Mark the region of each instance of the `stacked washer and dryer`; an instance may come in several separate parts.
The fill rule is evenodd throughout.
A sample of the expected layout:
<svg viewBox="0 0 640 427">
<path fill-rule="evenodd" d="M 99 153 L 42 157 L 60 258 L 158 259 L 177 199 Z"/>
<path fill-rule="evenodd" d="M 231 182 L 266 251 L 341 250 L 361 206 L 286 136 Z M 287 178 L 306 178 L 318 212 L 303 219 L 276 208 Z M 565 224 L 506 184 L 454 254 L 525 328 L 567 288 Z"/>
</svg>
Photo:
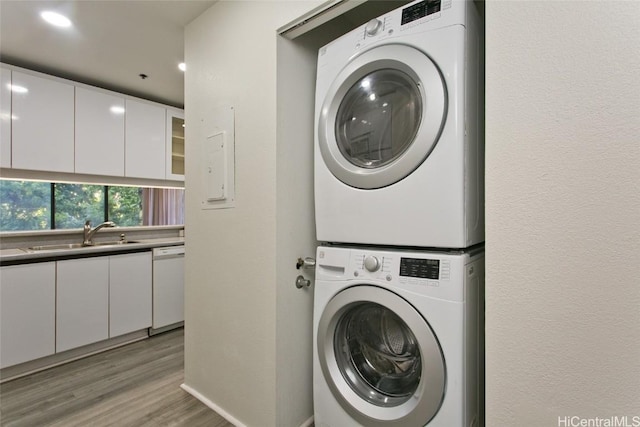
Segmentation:
<svg viewBox="0 0 640 427">
<path fill-rule="evenodd" d="M 321 244 L 317 251 L 313 330 L 314 342 L 313 379 L 315 425 L 319 427 L 372 426 L 409 426 L 450 427 L 483 425 L 484 252 L 483 23 L 475 2 L 452 0 L 418 0 L 377 18 L 319 49 L 316 88 L 315 176 L 316 235 Z"/>
</svg>

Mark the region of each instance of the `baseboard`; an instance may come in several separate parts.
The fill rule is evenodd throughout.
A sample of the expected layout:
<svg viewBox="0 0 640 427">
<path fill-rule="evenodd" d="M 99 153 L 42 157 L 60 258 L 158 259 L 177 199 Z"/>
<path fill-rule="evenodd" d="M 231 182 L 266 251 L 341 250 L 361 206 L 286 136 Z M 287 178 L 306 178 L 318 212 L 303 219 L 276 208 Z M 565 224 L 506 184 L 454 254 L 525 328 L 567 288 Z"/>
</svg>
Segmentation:
<svg viewBox="0 0 640 427">
<path fill-rule="evenodd" d="M 314 417 L 313 415 L 303 423 L 300 427 L 309 427 L 314 425 Z"/>
<path fill-rule="evenodd" d="M 189 386 L 183 383 L 181 386 L 182 389 L 200 401 L 208 407 L 224 418 L 233 425 L 237 427 L 247 427 L 225 411 L 217 405 Z M 314 425 L 314 417 L 313 415 L 303 423 L 300 427 L 310 427 Z"/>
<path fill-rule="evenodd" d="M 147 328 L 117 337 L 80 347 L 53 354 L 42 358 L 7 367 L 0 370 L 0 384 L 12 380 L 70 362 L 100 353 L 109 350 L 145 339 L 149 338 Z"/>
<path fill-rule="evenodd" d="M 181 386 L 182 389 L 200 401 L 236 427 L 247 427 L 238 420 L 214 403 L 197 391 L 191 387 L 183 383 Z"/>
<path fill-rule="evenodd" d="M 180 321 L 182 322 L 179 322 L 162 327 L 156 328 L 154 329 L 153 327 L 148 329 L 149 335 L 150 336 L 156 335 L 162 333 L 175 329 L 179 328 L 184 326 L 184 321 Z"/>
</svg>

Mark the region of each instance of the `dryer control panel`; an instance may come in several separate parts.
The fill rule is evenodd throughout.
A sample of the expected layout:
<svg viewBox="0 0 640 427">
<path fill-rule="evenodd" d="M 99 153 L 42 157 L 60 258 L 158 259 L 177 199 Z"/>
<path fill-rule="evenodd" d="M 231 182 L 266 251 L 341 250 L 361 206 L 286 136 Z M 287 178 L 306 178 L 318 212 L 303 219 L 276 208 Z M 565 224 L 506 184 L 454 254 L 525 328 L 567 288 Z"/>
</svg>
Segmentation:
<svg viewBox="0 0 640 427">
<path fill-rule="evenodd" d="M 401 16 L 401 25 L 404 25 L 430 15 L 440 12 L 443 5 L 441 0 L 422 0 L 402 9 Z M 445 6 L 451 7 L 451 1 L 445 1 Z"/>
<path fill-rule="evenodd" d="M 353 34 L 356 49 L 360 49 L 377 42 L 397 36 L 403 33 L 423 32 L 446 26 L 464 22 L 464 5 L 458 5 L 451 0 L 419 0 L 369 21 L 348 34 Z"/>
</svg>

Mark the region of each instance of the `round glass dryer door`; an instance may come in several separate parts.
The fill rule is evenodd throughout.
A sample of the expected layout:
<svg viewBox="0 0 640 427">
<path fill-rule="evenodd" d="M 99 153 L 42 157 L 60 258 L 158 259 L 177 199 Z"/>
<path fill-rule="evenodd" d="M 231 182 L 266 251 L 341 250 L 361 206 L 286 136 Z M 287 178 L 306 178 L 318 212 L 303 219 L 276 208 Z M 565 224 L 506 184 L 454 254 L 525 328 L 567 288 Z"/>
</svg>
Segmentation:
<svg viewBox="0 0 640 427">
<path fill-rule="evenodd" d="M 445 365 L 440 346 L 431 328 L 421 315 L 405 300 L 389 291 L 373 286 L 361 285 L 344 290 L 333 298 L 324 310 L 319 323 L 317 339 L 318 354 L 324 377 L 341 406 L 356 420 L 366 426 L 376 420 L 391 426 L 424 425 L 435 416 L 443 400 L 445 384 Z"/>
<path fill-rule="evenodd" d="M 319 117 L 318 138 L 321 155 L 329 170 L 342 182 L 355 188 L 372 189 L 388 186 L 411 174 L 429 155 L 438 141 L 446 116 L 446 91 L 444 82 L 435 64 L 421 51 L 405 45 L 390 44 L 374 48 L 357 56 L 340 72 L 327 92 Z"/>
</svg>

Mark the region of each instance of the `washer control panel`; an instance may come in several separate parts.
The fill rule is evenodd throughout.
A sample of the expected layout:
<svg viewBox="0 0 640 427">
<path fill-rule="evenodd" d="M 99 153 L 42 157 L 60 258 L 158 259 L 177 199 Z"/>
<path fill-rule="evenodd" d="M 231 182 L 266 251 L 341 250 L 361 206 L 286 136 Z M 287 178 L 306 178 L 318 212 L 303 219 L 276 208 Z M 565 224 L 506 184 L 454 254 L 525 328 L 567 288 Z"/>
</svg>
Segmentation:
<svg viewBox="0 0 640 427">
<path fill-rule="evenodd" d="M 445 259 L 439 259 L 435 257 L 426 257 L 404 256 L 400 254 L 391 254 L 383 252 L 366 252 L 354 251 L 350 264 L 352 277 L 382 280 L 386 282 L 396 281 L 402 284 L 409 284 L 435 286 L 439 286 L 441 281 L 448 281 L 450 277 L 450 262 Z"/>
<path fill-rule="evenodd" d="M 484 254 L 482 248 L 476 249 L 472 253 L 460 251 L 426 251 L 405 249 L 389 250 L 365 247 L 343 247 L 321 246 L 317 250 L 316 279 L 315 286 L 316 290 L 333 284 L 338 288 L 365 285 L 372 285 L 399 292 L 404 297 L 415 295 L 432 297 L 455 302 L 464 302 L 468 286 L 475 286 L 483 276 Z"/>
<path fill-rule="evenodd" d="M 399 275 L 405 277 L 439 280 L 439 274 L 440 260 L 434 259 L 412 258 L 408 258 L 402 257 L 400 261 L 400 268 Z"/>
</svg>

